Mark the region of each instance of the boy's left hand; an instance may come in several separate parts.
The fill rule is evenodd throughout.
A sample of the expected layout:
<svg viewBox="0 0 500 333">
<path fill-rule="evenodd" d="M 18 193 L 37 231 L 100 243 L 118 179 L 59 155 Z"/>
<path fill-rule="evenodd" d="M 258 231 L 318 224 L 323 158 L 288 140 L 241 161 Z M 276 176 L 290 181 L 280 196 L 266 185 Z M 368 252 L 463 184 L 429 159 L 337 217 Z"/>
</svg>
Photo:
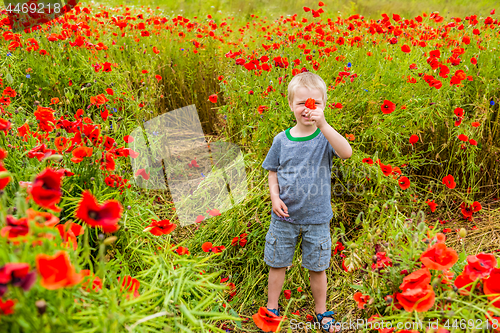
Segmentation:
<svg viewBox="0 0 500 333">
<path fill-rule="evenodd" d="M 324 112 L 322 108 L 317 106 L 314 110 L 306 108 L 306 115 L 310 120 L 315 122 L 317 127 L 321 129 L 321 127 L 327 124 L 326 120 L 324 116 Z"/>
</svg>

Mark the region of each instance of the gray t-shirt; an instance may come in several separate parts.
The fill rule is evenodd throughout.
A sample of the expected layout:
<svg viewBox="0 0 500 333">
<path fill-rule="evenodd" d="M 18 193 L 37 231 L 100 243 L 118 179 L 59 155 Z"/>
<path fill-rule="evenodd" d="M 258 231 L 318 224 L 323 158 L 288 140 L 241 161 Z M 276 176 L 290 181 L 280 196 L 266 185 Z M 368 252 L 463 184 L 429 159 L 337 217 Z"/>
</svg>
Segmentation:
<svg viewBox="0 0 500 333">
<path fill-rule="evenodd" d="M 265 169 L 277 172 L 279 188 L 279 196 L 288 208 L 289 217 L 280 218 L 272 211 L 272 216 L 276 219 L 286 220 L 294 224 L 316 224 L 329 223 L 333 215 L 331 204 L 331 176 L 332 160 L 334 156 L 338 157 L 331 145 L 318 128 L 314 133 L 306 137 L 292 137 L 288 129 L 275 136 L 273 143 L 262 165 Z"/>
</svg>

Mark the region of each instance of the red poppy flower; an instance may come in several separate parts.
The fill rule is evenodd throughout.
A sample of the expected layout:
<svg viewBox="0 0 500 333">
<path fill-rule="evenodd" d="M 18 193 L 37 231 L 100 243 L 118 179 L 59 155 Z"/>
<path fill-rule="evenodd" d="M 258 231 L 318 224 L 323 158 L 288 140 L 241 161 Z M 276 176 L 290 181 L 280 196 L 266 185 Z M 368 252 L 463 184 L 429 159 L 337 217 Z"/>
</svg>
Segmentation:
<svg viewBox="0 0 500 333">
<path fill-rule="evenodd" d="M 458 137 L 458 139 L 465 142 L 468 141 L 468 137 L 466 135 L 462 134 L 461 133 Z"/>
<path fill-rule="evenodd" d="M 445 243 L 437 243 L 431 247 L 423 253 L 421 255 L 420 260 L 424 265 L 430 269 L 439 270 L 444 270 L 448 269 L 454 265 L 458 261 L 458 256 L 455 250 L 451 248 L 446 247 Z"/>
<path fill-rule="evenodd" d="M 85 157 L 91 157 L 93 153 L 93 148 L 91 147 L 79 146 L 81 147 L 78 147 L 72 151 L 72 156 L 71 161 L 75 163 L 79 163 L 82 162 Z"/>
<path fill-rule="evenodd" d="M 39 129 L 44 132 L 49 132 L 53 130 L 54 128 L 54 124 L 56 121 L 54 118 L 54 110 L 50 108 L 46 108 L 39 105 L 35 112 L 33 113 L 37 120 L 39 121 L 38 126 Z"/>
<path fill-rule="evenodd" d="M 116 200 L 112 199 L 108 200 L 103 204 L 99 205 L 96 198 L 87 190 L 82 193 L 82 198 L 78 205 L 76 213 L 76 217 L 82 220 L 92 227 L 102 227 L 103 231 L 111 233 L 117 231 L 119 228 L 118 222 L 121 217 L 122 211 L 123 209 L 121 204 Z"/>
<path fill-rule="evenodd" d="M 497 260 L 493 254 L 480 253 L 477 255 L 471 255 L 467 257 L 468 265 L 465 266 L 462 274 L 467 275 L 471 280 L 475 280 L 479 278 L 487 278 L 490 274 L 493 269 L 497 266 Z"/>
<path fill-rule="evenodd" d="M 150 178 L 150 174 L 146 173 L 145 169 L 141 169 L 143 168 L 139 169 L 138 170 L 135 174 L 136 177 L 141 176 L 144 180 L 148 180 Z"/>
<path fill-rule="evenodd" d="M 343 251 L 345 248 L 341 242 L 339 241 L 338 240 L 334 249 L 333 255 L 336 255 L 338 251 L 339 252 Z"/>
<path fill-rule="evenodd" d="M 113 89 L 109 88 L 106 89 L 107 94 L 112 95 L 114 95 L 114 93 Z"/>
<path fill-rule="evenodd" d="M 29 271 L 30 267 L 28 263 L 8 263 L 6 264 L 0 268 L 0 284 L 8 284 L 14 278 L 24 277 Z"/>
<path fill-rule="evenodd" d="M 190 253 L 188 249 L 188 248 L 182 246 L 178 246 L 180 247 L 177 247 L 174 251 L 180 255 L 190 255 Z"/>
<path fill-rule="evenodd" d="M 466 203 L 462 203 L 460 206 L 462 214 L 463 214 L 464 218 L 469 218 L 467 219 L 472 220 L 471 218 L 473 214 L 473 210 L 472 206 L 467 205 Z"/>
<path fill-rule="evenodd" d="M 5 176 L 7 177 L 0 178 L 0 190 L 2 190 L 7 186 L 11 179 L 11 177 L 9 176 Z M 0 172 L 3 172 L 8 171 L 4 166 L 2 162 L 0 160 Z"/>
<path fill-rule="evenodd" d="M 287 300 L 291 298 L 291 290 L 284 290 L 284 295 Z"/>
<path fill-rule="evenodd" d="M 200 167 L 197 163 L 196 159 L 193 159 L 189 164 L 188 162 L 188 167 L 191 168 L 193 167 L 198 168 Z"/>
<path fill-rule="evenodd" d="M 7 284 L 11 282 L 13 286 L 20 287 L 25 291 L 30 290 L 33 285 L 36 281 L 36 271 L 29 272 L 30 268 L 30 265 L 26 263 L 8 263 L 1 267 L 0 268 L 0 297 L 4 295 L 7 290 Z"/>
<path fill-rule="evenodd" d="M 364 309 L 364 307 L 370 299 L 370 296 L 368 295 L 364 295 L 360 292 L 356 292 L 353 296 L 353 299 L 357 302 L 359 310 L 360 309 Z"/>
<path fill-rule="evenodd" d="M 86 269 L 80 271 L 80 274 L 85 277 L 90 277 L 90 279 L 86 279 L 82 284 L 82 286 L 88 293 L 92 290 L 96 292 L 97 292 L 102 289 L 102 280 L 96 275 L 92 274 L 90 270 Z M 90 282 L 91 281 L 92 281 L 92 283 L 91 287 L 88 286 Z"/>
<path fill-rule="evenodd" d="M 58 137 L 53 141 L 59 153 L 62 153 L 62 151 L 67 149 L 69 146 L 70 140 L 62 136 Z"/>
<path fill-rule="evenodd" d="M 474 201 L 472 205 L 472 208 L 473 212 L 476 212 L 481 210 L 482 208 L 481 204 L 479 202 L 475 201 Z"/>
<path fill-rule="evenodd" d="M 23 218 L 17 219 L 11 215 L 7 215 L 6 220 L 6 225 L 1 229 L 0 233 L 2 237 L 6 237 L 10 239 L 14 239 L 18 237 L 28 235 L 29 229 L 27 218 Z"/>
<path fill-rule="evenodd" d="M 258 108 L 258 113 L 261 114 L 269 108 L 266 106 L 260 105 Z"/>
<path fill-rule="evenodd" d="M 217 216 L 221 215 L 220 211 L 217 209 L 213 209 L 211 210 L 207 210 L 207 213 L 211 216 Z"/>
<path fill-rule="evenodd" d="M 246 244 L 248 240 L 245 238 L 241 238 L 240 236 L 239 244 L 241 247 L 245 247 Z"/>
<path fill-rule="evenodd" d="M 204 244 L 203 242 L 202 249 L 205 252 L 209 252 L 212 247 L 212 243 L 210 242 L 205 242 Z"/>
<path fill-rule="evenodd" d="M 461 273 L 455 280 L 454 285 L 459 289 L 463 288 L 468 285 L 469 286 L 462 290 L 459 290 L 460 295 L 468 296 L 472 288 L 472 285 L 469 285 L 470 284 L 473 282 L 468 275 Z"/>
<path fill-rule="evenodd" d="M 209 96 L 209 98 L 210 102 L 215 103 L 213 104 L 217 103 L 217 100 L 218 96 L 215 94 L 213 94 Z"/>
<path fill-rule="evenodd" d="M 410 47 L 409 46 L 405 44 L 406 45 L 402 45 L 401 48 L 402 52 L 406 53 L 410 53 L 411 51 Z"/>
<path fill-rule="evenodd" d="M 124 141 L 128 143 L 130 143 L 134 141 L 134 138 L 133 137 L 129 135 L 125 135 L 123 138 Z"/>
<path fill-rule="evenodd" d="M 311 98 L 308 98 L 305 103 L 305 107 L 309 109 L 316 109 L 315 102 L 315 100 Z"/>
<path fill-rule="evenodd" d="M 389 176 L 392 172 L 392 166 L 388 164 L 389 165 L 386 165 L 382 164 L 379 160 L 378 164 L 379 164 L 382 171 L 385 176 Z"/>
<path fill-rule="evenodd" d="M 488 298 L 491 301 L 496 300 L 493 304 L 494 307 L 500 308 L 500 301 L 499 297 L 500 291 L 500 269 L 496 268 L 494 268 L 491 272 L 489 277 L 487 279 L 483 279 L 483 289 L 484 293 Z"/>
<path fill-rule="evenodd" d="M 413 134 L 414 135 L 411 135 L 409 139 L 409 143 L 413 145 L 417 142 L 418 142 L 419 138 L 417 135 Z"/>
<path fill-rule="evenodd" d="M 157 236 L 166 235 L 164 234 L 169 234 L 175 229 L 177 225 L 172 223 L 167 219 L 159 221 L 152 219 L 153 222 L 146 228 L 152 228 L 149 230 L 153 235 Z"/>
<path fill-rule="evenodd" d="M 56 211 L 60 211 L 60 208 L 55 206 L 60 200 L 62 195 L 61 184 L 61 175 L 57 172 L 50 168 L 47 168 L 41 173 L 36 177 L 31 188 L 29 192 L 33 199 L 39 206 Z"/>
<path fill-rule="evenodd" d="M 5 159 L 8 155 L 8 152 L 5 150 L 1 148 L 0 149 L 0 160 L 1 160 Z"/>
<path fill-rule="evenodd" d="M 472 122 L 471 125 L 473 127 L 479 127 L 480 125 L 480 123 L 478 122 Z"/>
<path fill-rule="evenodd" d="M 76 273 L 74 268 L 70 262 L 68 253 L 63 251 L 59 251 L 53 257 L 45 254 L 38 254 L 36 257 L 36 262 L 37 270 L 41 278 L 40 284 L 45 288 L 51 290 L 77 285 L 83 278 L 82 274 Z"/>
<path fill-rule="evenodd" d="M 136 279 L 131 277 L 130 275 L 127 275 L 123 277 L 123 278 L 120 291 L 124 291 L 123 290 L 133 293 L 134 297 L 138 297 L 140 295 L 139 294 L 138 290 L 140 286 L 140 282 Z M 118 277 L 118 282 L 120 282 L 120 277 Z"/>
<path fill-rule="evenodd" d="M 437 205 L 434 201 L 435 200 L 429 201 L 431 200 L 427 200 L 426 203 L 427 203 L 431 210 L 431 212 L 435 212 Z"/>
<path fill-rule="evenodd" d="M 195 221 L 195 223 L 199 223 L 203 221 L 205 218 L 206 217 L 202 215 L 198 215 Z"/>
<path fill-rule="evenodd" d="M 94 105 L 99 106 L 104 104 L 109 101 L 105 96 L 104 94 L 98 94 L 100 95 L 92 96 L 90 98 L 90 103 Z"/>
<path fill-rule="evenodd" d="M 364 163 L 366 163 L 370 165 L 373 165 L 374 162 L 373 161 L 371 158 L 365 158 L 361 161 Z"/>
<path fill-rule="evenodd" d="M 398 182 L 401 189 L 404 190 L 408 189 L 410 186 L 410 181 L 406 176 L 402 176 L 404 177 L 399 178 Z"/>
<path fill-rule="evenodd" d="M 63 244 L 72 244 L 73 249 L 77 251 L 77 241 L 76 237 L 81 235 L 85 232 L 84 231 L 82 226 L 78 224 L 70 222 L 66 222 L 65 224 L 60 224 L 56 226 L 59 232 L 61 237 L 65 243 Z"/>
<path fill-rule="evenodd" d="M 0 298 L 0 313 L 3 315 L 9 315 L 14 313 L 14 311 L 13 309 L 15 304 L 14 300 L 10 299 L 9 299 L 4 302 Z"/>
<path fill-rule="evenodd" d="M 375 269 L 380 269 L 384 267 L 388 267 L 392 266 L 392 262 L 390 258 L 386 257 L 386 252 L 377 252 L 376 255 L 376 263 L 373 263 L 371 267 L 373 271 Z"/>
<path fill-rule="evenodd" d="M 456 187 L 456 182 L 455 184 L 454 177 L 451 175 L 447 175 L 449 176 L 445 176 L 442 180 L 442 183 L 448 187 L 448 188 L 452 189 Z"/>
<path fill-rule="evenodd" d="M 428 285 L 423 288 L 408 289 L 402 293 L 398 293 L 397 299 L 406 311 L 411 312 L 414 310 L 418 312 L 423 312 L 427 311 L 434 305 L 435 299 L 435 294 L 433 289 L 431 285 Z"/>
<path fill-rule="evenodd" d="M 257 313 L 252 316 L 253 320 L 257 327 L 266 332 L 277 332 L 281 321 L 286 319 L 286 317 L 279 317 L 272 313 L 265 307 L 260 307 Z"/>
<path fill-rule="evenodd" d="M 393 112 L 395 110 L 396 106 L 395 104 L 388 100 L 384 100 L 384 102 L 381 106 L 381 109 L 384 114 L 389 114 Z"/>
<path fill-rule="evenodd" d="M 111 171 L 115 170 L 115 167 L 116 165 L 114 160 L 115 156 L 113 153 L 108 152 L 104 153 L 103 151 L 103 156 L 100 161 L 101 163 L 100 169 L 104 170 Z"/>
<path fill-rule="evenodd" d="M 413 272 L 405 277 L 404 276 L 402 284 L 398 287 L 403 291 L 405 291 L 409 289 L 413 289 L 424 288 L 430 283 L 431 279 L 431 274 L 428 268 L 426 267 Z"/>
<path fill-rule="evenodd" d="M 8 121 L 2 118 L 0 118 L 0 131 L 4 131 L 5 135 L 7 135 L 7 133 L 9 130 L 11 126 L 11 122 Z"/>
</svg>

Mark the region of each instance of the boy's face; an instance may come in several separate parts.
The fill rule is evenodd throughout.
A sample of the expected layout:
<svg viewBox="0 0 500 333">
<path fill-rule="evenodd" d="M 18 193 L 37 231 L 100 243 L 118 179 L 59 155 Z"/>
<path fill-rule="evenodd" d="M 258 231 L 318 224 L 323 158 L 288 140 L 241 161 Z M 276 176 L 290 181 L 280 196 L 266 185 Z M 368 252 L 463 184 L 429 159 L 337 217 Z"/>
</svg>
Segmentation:
<svg viewBox="0 0 500 333">
<path fill-rule="evenodd" d="M 310 89 L 306 87 L 298 87 L 295 92 L 293 101 L 289 101 L 289 105 L 295 116 L 297 121 L 297 124 L 301 124 L 305 126 L 313 126 L 315 123 L 305 116 L 306 112 L 305 102 L 309 98 L 313 98 L 316 103 L 316 107 L 324 110 L 325 105 L 325 101 L 323 101 L 323 95 L 320 89 Z"/>
</svg>

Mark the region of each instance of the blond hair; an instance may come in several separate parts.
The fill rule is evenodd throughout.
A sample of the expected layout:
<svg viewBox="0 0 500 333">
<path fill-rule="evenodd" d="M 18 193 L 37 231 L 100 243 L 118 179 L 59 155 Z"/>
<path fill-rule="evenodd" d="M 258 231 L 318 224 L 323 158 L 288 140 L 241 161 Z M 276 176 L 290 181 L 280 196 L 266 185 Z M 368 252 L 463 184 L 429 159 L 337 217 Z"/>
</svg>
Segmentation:
<svg viewBox="0 0 500 333">
<path fill-rule="evenodd" d="M 324 103 L 326 104 L 327 98 L 327 88 L 326 84 L 322 78 L 318 75 L 311 72 L 304 72 L 298 74 L 293 77 L 288 86 L 288 99 L 289 103 L 292 103 L 294 98 L 295 92 L 298 87 L 306 87 L 311 90 L 316 89 L 322 91 Z"/>
</svg>

